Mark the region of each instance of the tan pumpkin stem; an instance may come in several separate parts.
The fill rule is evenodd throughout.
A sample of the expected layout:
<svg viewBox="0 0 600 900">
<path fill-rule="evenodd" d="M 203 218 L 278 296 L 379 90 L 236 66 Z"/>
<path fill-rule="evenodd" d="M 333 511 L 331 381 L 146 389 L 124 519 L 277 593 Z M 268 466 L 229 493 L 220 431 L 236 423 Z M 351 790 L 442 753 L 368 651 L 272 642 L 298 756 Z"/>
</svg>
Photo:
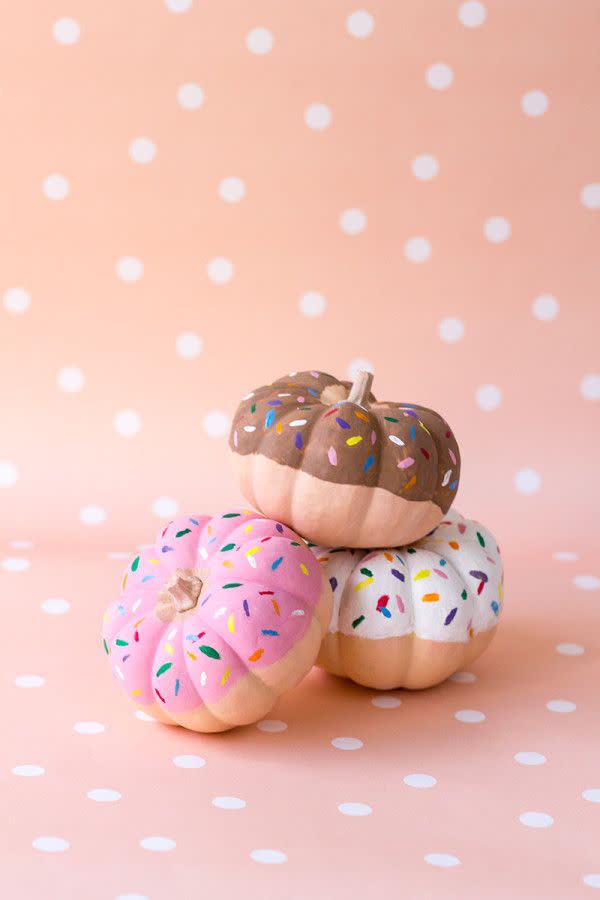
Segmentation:
<svg viewBox="0 0 600 900">
<path fill-rule="evenodd" d="M 348 401 L 363 406 L 366 404 L 366 399 L 370 393 L 373 380 L 373 373 L 365 370 L 359 370 L 356 375 L 352 384 L 348 397 Z"/>
<path fill-rule="evenodd" d="M 197 604 L 202 588 L 203 583 L 195 574 L 188 573 L 181 569 L 178 569 L 164 588 L 163 595 L 164 599 L 172 603 L 176 611 L 180 613 L 188 611 L 194 608 Z"/>
</svg>

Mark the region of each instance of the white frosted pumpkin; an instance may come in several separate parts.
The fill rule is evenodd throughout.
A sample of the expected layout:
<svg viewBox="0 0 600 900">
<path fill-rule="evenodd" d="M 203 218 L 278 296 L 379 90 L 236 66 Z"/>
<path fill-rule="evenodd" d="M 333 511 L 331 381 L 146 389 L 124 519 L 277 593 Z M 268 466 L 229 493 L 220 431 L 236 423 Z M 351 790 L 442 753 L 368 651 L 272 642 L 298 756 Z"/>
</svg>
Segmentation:
<svg viewBox="0 0 600 900">
<path fill-rule="evenodd" d="M 361 550 L 313 548 L 333 589 L 334 605 L 329 630 L 322 644 L 317 664 L 334 674 L 348 677 L 362 685 L 382 689 L 427 687 L 441 682 L 454 672 L 469 664 L 485 650 L 494 635 L 502 607 L 503 568 L 499 548 L 493 536 L 485 527 L 451 509 L 437 528 L 421 540 L 409 546 L 395 549 Z"/>
</svg>

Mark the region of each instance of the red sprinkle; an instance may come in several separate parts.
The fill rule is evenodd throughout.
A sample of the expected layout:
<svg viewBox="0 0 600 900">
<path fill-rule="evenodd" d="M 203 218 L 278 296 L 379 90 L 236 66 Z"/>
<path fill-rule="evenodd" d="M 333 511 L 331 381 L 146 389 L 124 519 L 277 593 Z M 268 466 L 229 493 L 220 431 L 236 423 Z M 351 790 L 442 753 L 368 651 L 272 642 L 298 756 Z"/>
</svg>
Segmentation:
<svg viewBox="0 0 600 900">
<path fill-rule="evenodd" d="M 389 599 L 389 595 L 383 595 L 378 599 L 377 604 L 377 608 L 386 607 L 388 603 Z"/>
<path fill-rule="evenodd" d="M 135 630 L 134 635 L 134 641 L 139 642 L 139 634 L 137 630 Z"/>
<path fill-rule="evenodd" d="M 154 688 L 155 692 L 160 699 L 163 703 L 167 703 L 166 702 L 164 698 L 160 693 L 157 688 Z"/>
<path fill-rule="evenodd" d="M 430 455 L 428 451 L 425 449 L 421 447 L 420 449 L 425 458 L 428 460 L 430 459 Z"/>
</svg>

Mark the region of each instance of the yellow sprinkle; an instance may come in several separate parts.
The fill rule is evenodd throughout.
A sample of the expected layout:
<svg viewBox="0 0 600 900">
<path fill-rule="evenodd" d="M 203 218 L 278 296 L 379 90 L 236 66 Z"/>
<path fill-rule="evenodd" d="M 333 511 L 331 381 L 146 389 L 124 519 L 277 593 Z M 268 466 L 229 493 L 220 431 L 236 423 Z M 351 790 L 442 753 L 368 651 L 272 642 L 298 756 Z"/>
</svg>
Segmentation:
<svg viewBox="0 0 600 900">
<path fill-rule="evenodd" d="M 171 643 L 167 642 L 165 645 L 165 649 L 166 651 L 169 655 L 173 655 L 173 647 Z"/>
<path fill-rule="evenodd" d="M 213 527 L 210 523 L 207 527 L 207 531 L 210 537 L 213 533 Z"/>
<path fill-rule="evenodd" d="M 357 444 L 361 441 L 362 441 L 362 437 L 357 435 L 358 436 L 353 436 L 347 439 L 346 442 L 348 446 L 353 446 Z"/>
<path fill-rule="evenodd" d="M 229 560 L 224 560 L 222 564 L 224 567 L 233 568 L 234 566 L 234 564 Z"/>
<path fill-rule="evenodd" d="M 155 565 L 159 565 L 159 560 L 157 559 L 150 559 L 147 561 L 151 564 Z"/>
<path fill-rule="evenodd" d="M 369 421 L 368 416 L 367 417 L 364 413 L 357 411 L 354 412 L 355 416 L 360 419 L 367 422 Z"/>
<path fill-rule="evenodd" d="M 136 689 L 131 692 L 133 696 L 139 696 L 141 693 L 141 689 Z"/>
<path fill-rule="evenodd" d="M 125 573 L 122 583 L 122 589 L 124 589 L 127 581 L 128 573 Z"/>
<path fill-rule="evenodd" d="M 138 629 L 136 628 L 143 622 L 145 617 L 143 617 L 135 623 L 134 624 L 134 629 Z"/>
<path fill-rule="evenodd" d="M 256 516 L 256 514 L 251 510 L 243 508 L 241 511 L 243 515 L 252 515 Z"/>
<path fill-rule="evenodd" d="M 230 668 L 227 668 L 225 671 L 221 680 L 221 685 L 225 685 L 229 678 L 231 673 Z"/>
<path fill-rule="evenodd" d="M 309 575 L 309 571 L 303 562 L 302 564 L 301 562 L 300 567 L 301 571 L 306 575 Z"/>
<path fill-rule="evenodd" d="M 500 600 L 502 597 L 502 586 L 500 582 L 498 584 L 498 594 Z"/>
<path fill-rule="evenodd" d="M 429 570 L 425 569 L 422 569 L 424 570 L 420 570 L 414 577 L 413 580 L 416 581 L 426 578 L 431 574 Z"/>
<path fill-rule="evenodd" d="M 196 660 L 197 658 L 198 657 L 191 652 L 192 651 L 187 650 L 186 652 L 189 657 L 193 660 Z"/>
<path fill-rule="evenodd" d="M 277 602 L 273 597 L 272 602 L 272 604 L 274 609 L 277 616 L 280 616 L 280 610 Z"/>
<path fill-rule="evenodd" d="M 422 429 L 429 435 L 430 435 L 430 432 L 420 419 L 419 422 L 419 424 Z"/>
<path fill-rule="evenodd" d="M 229 616 L 227 626 L 229 631 L 233 634 L 234 632 L 234 616 L 233 614 Z"/>
<path fill-rule="evenodd" d="M 257 546 L 255 546 L 248 550 L 245 555 L 248 557 L 253 555 L 261 551 L 263 547 Z"/>
<path fill-rule="evenodd" d="M 252 524 L 248 524 L 244 529 L 244 533 L 248 534 L 252 531 L 254 526 Z"/>
<path fill-rule="evenodd" d="M 354 590 L 356 591 L 360 590 L 366 586 L 370 585 L 373 581 L 374 579 L 371 577 L 365 579 L 354 586 Z"/>
</svg>

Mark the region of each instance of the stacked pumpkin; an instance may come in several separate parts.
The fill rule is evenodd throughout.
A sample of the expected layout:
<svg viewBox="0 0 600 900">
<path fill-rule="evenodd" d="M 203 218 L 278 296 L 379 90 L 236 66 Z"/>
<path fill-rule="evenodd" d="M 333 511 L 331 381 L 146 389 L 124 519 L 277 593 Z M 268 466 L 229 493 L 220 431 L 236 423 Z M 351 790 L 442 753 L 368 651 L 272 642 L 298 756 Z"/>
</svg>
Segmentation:
<svg viewBox="0 0 600 900">
<path fill-rule="evenodd" d="M 103 642 L 117 680 L 138 706 L 157 718 L 200 731 L 219 731 L 256 721 L 267 714 L 281 694 L 299 682 L 315 663 L 332 673 L 376 689 L 428 687 L 438 683 L 479 656 L 493 638 L 502 605 L 503 566 L 495 539 L 483 526 L 451 509 L 460 478 L 460 451 L 450 427 L 437 412 L 412 404 L 377 401 L 371 391 L 372 373 L 360 371 L 351 384 L 316 370 L 291 374 L 245 395 L 234 417 L 230 437 L 231 456 L 241 492 L 260 513 L 238 509 L 216 517 L 190 516 L 178 519 L 163 530 L 154 547 L 136 556 L 125 574 L 121 596 L 104 615 Z"/>
</svg>

